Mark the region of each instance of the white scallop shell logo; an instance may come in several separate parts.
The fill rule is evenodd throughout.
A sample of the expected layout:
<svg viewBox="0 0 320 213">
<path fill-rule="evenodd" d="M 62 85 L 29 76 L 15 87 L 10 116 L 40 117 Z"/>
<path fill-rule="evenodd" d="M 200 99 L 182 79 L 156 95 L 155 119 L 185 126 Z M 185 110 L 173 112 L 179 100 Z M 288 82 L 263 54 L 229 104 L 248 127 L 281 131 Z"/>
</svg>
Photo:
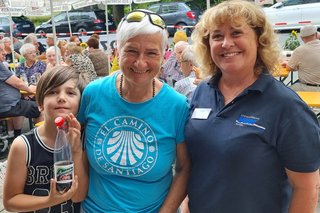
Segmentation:
<svg viewBox="0 0 320 213">
<path fill-rule="evenodd" d="M 154 166 L 157 160 L 158 156 L 157 138 L 156 137 L 153 130 L 145 121 L 131 116 L 119 116 L 106 121 L 100 128 L 95 137 L 94 144 L 94 157 L 97 163 L 102 169 L 108 173 L 123 176 L 128 176 L 135 177 L 143 175 L 149 172 Z"/>
<path fill-rule="evenodd" d="M 110 158 L 114 163 L 118 163 L 122 166 L 131 166 L 137 163 L 138 160 L 142 159 L 143 155 L 143 151 L 145 146 L 141 140 L 141 136 L 131 131 L 115 131 L 112 135 L 112 137 L 108 140 L 108 144 L 107 153 L 110 157 Z"/>
</svg>

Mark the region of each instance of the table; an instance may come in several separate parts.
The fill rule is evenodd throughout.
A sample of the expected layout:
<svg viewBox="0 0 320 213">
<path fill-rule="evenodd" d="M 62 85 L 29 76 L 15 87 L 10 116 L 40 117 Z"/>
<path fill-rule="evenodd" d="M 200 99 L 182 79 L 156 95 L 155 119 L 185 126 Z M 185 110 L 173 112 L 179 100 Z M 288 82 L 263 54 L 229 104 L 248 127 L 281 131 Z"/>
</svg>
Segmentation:
<svg viewBox="0 0 320 213">
<path fill-rule="evenodd" d="M 319 109 L 320 107 L 320 92 L 310 91 L 297 91 L 297 93 L 304 102 L 310 107 L 314 109 L 316 108 Z M 317 110 L 313 110 L 318 112 L 315 112 L 318 118 L 320 118 L 320 112 Z"/>
<path fill-rule="evenodd" d="M 289 71 L 284 67 L 283 67 L 280 65 L 276 65 L 274 69 L 274 71 L 272 75 L 275 77 L 279 77 L 279 80 L 283 82 L 288 76 L 289 75 Z"/>
<path fill-rule="evenodd" d="M 303 91 L 297 91 L 297 93 L 301 98 L 304 102 L 306 102 L 308 106 L 313 107 L 320 108 L 320 92 Z"/>
<path fill-rule="evenodd" d="M 290 73 L 290 81 L 285 85 L 288 86 L 293 84 L 293 72 L 288 71 L 285 67 L 283 67 L 280 65 L 276 65 L 273 73 L 271 74 L 275 77 L 278 77 L 280 81 L 284 83 L 284 82 L 288 77 Z"/>
</svg>

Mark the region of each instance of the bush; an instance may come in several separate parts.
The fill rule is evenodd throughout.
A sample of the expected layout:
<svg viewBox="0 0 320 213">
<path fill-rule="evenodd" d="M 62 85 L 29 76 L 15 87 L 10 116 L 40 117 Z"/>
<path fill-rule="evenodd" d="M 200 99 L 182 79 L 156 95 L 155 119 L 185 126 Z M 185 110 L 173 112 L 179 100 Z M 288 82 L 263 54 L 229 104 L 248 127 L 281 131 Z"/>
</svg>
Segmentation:
<svg viewBox="0 0 320 213">
<path fill-rule="evenodd" d="M 27 17 L 35 24 L 33 25 L 38 26 L 44 22 L 48 21 L 51 17 L 52 16 L 29 16 L 31 17 Z"/>
</svg>

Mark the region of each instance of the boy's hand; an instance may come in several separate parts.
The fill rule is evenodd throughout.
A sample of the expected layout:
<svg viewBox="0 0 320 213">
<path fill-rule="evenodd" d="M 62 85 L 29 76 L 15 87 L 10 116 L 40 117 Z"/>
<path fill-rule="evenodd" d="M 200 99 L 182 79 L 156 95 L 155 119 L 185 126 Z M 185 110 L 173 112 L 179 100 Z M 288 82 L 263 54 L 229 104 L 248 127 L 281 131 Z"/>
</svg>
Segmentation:
<svg viewBox="0 0 320 213">
<path fill-rule="evenodd" d="M 66 191 L 60 192 L 56 189 L 56 181 L 53 179 L 51 179 L 50 186 L 50 192 L 48 198 L 48 203 L 52 204 L 50 205 L 52 206 L 56 205 L 71 199 L 71 198 L 76 192 L 78 188 L 78 179 L 77 175 L 75 175 L 70 189 Z"/>
</svg>

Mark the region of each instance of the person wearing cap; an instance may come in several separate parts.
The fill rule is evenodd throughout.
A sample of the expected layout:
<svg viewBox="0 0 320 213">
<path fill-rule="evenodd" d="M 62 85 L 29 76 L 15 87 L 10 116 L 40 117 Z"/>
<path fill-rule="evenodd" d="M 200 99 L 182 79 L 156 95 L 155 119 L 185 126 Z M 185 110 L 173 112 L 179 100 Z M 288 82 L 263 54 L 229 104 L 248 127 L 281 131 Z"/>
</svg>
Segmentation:
<svg viewBox="0 0 320 213">
<path fill-rule="evenodd" d="M 291 58 L 283 63 L 289 71 L 298 71 L 298 76 L 299 80 L 290 87 L 296 91 L 320 91 L 320 42 L 317 38 L 317 27 L 313 25 L 306 25 L 301 28 L 300 33 L 301 39 L 303 40 L 304 44 L 295 49 L 292 54 Z"/>
</svg>

